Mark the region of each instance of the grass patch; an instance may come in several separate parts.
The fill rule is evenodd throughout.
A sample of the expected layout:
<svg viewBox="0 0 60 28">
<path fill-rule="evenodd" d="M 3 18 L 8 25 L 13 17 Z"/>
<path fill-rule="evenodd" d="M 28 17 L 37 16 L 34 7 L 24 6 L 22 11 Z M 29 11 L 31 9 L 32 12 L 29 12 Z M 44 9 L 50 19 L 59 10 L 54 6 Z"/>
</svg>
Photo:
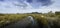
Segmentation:
<svg viewBox="0 0 60 28">
<path fill-rule="evenodd" d="M 54 17 L 59 17 L 57 19 L 57 23 L 60 18 L 60 16 L 54 15 L 50 15 L 38 14 L 1 14 L 0 17 L 0 26 L 4 25 L 4 24 L 16 22 L 26 18 L 28 16 L 33 16 L 34 18 L 35 19 L 40 22 L 44 25 L 48 25 L 48 22 L 47 17 L 51 17 L 49 18 L 53 17 L 56 18 Z"/>
</svg>

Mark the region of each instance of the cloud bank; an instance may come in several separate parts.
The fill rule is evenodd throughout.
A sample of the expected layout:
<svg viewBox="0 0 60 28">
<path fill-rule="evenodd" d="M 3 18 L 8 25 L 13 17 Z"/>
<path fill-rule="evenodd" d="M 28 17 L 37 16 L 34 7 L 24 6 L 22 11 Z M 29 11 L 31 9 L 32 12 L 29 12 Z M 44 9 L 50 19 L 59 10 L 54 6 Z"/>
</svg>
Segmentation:
<svg viewBox="0 0 60 28">
<path fill-rule="evenodd" d="M 12 13 L 17 12 L 15 13 L 22 11 L 21 12 L 23 11 L 21 10 L 25 10 L 25 12 L 27 8 L 28 10 L 31 9 L 38 9 L 44 6 L 50 6 L 53 2 L 50 0 L 0 0 L 0 12 L 9 12 L 7 13 L 12 12 L 10 13 L 14 12 Z M 19 11 L 19 10 L 20 10 L 21 11 Z"/>
<path fill-rule="evenodd" d="M 12 7 L 10 6 L 19 7 L 20 9 L 23 8 L 21 9 L 32 8 L 39 8 L 43 6 L 48 6 L 52 4 L 52 1 L 50 0 L 0 0 L 1 5 L 2 4 L 6 3 L 5 7 Z M 4 6 L 3 4 L 2 6 Z M 9 6 L 6 6 L 7 5 Z"/>
</svg>

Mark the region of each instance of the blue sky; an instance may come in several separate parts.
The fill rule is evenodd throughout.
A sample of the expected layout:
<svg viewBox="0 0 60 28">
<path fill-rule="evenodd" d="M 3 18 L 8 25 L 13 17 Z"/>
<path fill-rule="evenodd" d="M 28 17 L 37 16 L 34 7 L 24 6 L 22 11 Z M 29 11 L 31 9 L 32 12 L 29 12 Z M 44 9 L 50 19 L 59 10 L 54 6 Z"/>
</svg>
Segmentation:
<svg viewBox="0 0 60 28">
<path fill-rule="evenodd" d="M 56 11 L 60 11 L 60 0 L 0 0 L 0 13 L 25 13 L 36 12 L 40 12 L 45 13 L 51 11 L 55 12 Z"/>
</svg>

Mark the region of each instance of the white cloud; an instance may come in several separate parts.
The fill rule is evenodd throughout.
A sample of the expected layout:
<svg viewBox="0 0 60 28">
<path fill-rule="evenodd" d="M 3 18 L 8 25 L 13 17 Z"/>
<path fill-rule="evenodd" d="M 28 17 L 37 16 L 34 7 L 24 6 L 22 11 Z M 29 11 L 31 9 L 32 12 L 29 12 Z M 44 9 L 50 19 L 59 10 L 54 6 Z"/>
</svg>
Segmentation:
<svg viewBox="0 0 60 28">
<path fill-rule="evenodd" d="M 35 9 L 28 3 L 26 1 L 22 2 L 23 3 L 16 1 L 18 0 L 12 0 L 14 1 L 10 0 L 11 1 L 8 0 L 3 1 L 5 2 L 0 2 L 0 13 L 17 13 L 17 12 L 21 13 L 34 12 L 44 12 L 42 13 L 51 11 L 55 12 L 56 11 L 60 11 L 60 3 L 59 5 L 60 1 L 60 0 L 53 0 L 56 1 L 55 3 L 50 6 L 47 6 L 41 7 L 41 5 L 39 9 Z M 37 4 L 39 3 L 35 3 Z M 38 6 L 39 5 L 37 5 L 37 6 Z"/>
</svg>

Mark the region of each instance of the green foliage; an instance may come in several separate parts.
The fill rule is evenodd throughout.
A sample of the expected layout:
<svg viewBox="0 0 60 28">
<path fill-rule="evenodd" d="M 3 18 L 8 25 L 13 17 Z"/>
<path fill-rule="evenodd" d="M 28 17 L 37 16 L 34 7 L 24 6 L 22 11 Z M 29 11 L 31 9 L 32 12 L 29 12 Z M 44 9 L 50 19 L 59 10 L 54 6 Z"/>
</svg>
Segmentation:
<svg viewBox="0 0 60 28">
<path fill-rule="evenodd" d="M 48 23 L 47 17 L 51 17 L 49 18 L 54 17 L 52 18 L 58 17 L 60 20 L 59 16 L 60 18 L 60 16 L 55 15 L 51 15 L 47 14 L 49 15 L 37 14 L 1 14 L 5 16 L 0 16 L 0 25 L 2 25 L 8 23 L 13 23 L 21 20 L 26 18 L 28 16 L 33 16 L 34 18 L 35 19 L 45 25 L 49 24 Z M 57 22 L 58 22 L 58 21 L 57 20 Z"/>
<path fill-rule="evenodd" d="M 0 14 L 0 16 L 4 16 L 4 14 Z"/>
<path fill-rule="evenodd" d="M 7 14 L 3 16 L 0 16 L 0 25 L 2 25 L 8 23 L 13 23 L 23 19 L 26 18 L 27 15 L 21 14 Z"/>
</svg>

